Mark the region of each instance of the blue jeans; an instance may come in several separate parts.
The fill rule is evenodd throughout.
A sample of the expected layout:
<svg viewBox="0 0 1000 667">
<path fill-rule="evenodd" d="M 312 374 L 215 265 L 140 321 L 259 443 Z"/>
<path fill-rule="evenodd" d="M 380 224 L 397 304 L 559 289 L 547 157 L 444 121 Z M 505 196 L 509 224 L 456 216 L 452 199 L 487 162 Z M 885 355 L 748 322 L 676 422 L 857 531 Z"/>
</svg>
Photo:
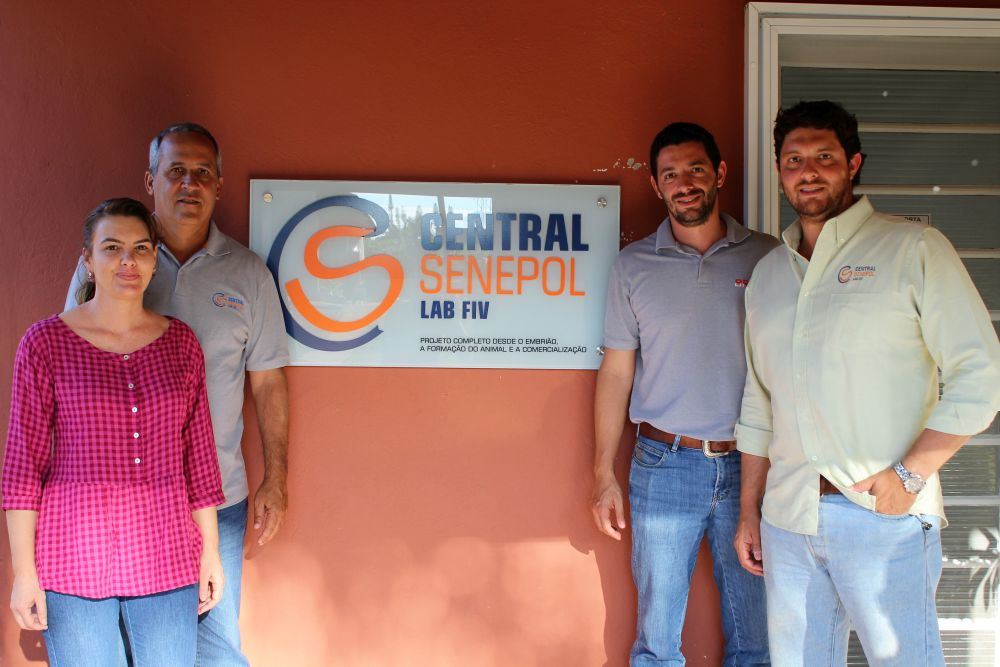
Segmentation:
<svg viewBox="0 0 1000 667">
<path fill-rule="evenodd" d="M 633 547 L 632 567 L 639 600 L 637 636 L 629 657 L 632 667 L 647 665 L 682 666 L 686 662 L 681 650 L 681 633 L 687 605 L 690 582 L 702 538 L 707 533 L 713 560 L 714 577 L 720 592 L 723 628 L 726 641 L 724 665 L 729 666 L 769 665 L 763 580 L 740 567 L 733 544 L 739 513 L 740 456 L 735 452 L 716 458 L 707 458 L 702 451 L 669 445 L 639 435 L 635 446 L 629 482 Z"/>
<path fill-rule="evenodd" d="M 199 667 L 244 667 L 250 665 L 241 650 L 239 619 L 243 557 L 243 547 L 247 523 L 248 501 L 244 500 L 240 503 L 218 511 L 219 546 L 225 581 L 223 596 L 218 605 L 198 619 L 197 657 L 195 664 Z"/>
<path fill-rule="evenodd" d="M 768 598 L 768 625 L 773 663 L 781 667 L 803 665 L 845 665 L 849 633 L 853 623 L 870 666 L 944 666 L 934 595 L 943 568 L 939 517 L 927 515 L 881 515 L 862 507 L 835 493 L 821 498 L 818 531 L 815 536 L 792 533 L 762 520 L 761 529 L 764 567 Z"/>
<path fill-rule="evenodd" d="M 120 614 L 129 637 L 134 663 L 137 667 L 191 667 L 195 658 L 194 646 L 197 634 L 197 617 L 198 595 L 197 584 L 146 596 L 92 599 L 46 591 L 48 627 L 44 634 L 50 665 L 54 667 L 85 665 L 96 667 L 117 667 L 121 661 L 119 622 Z"/>
</svg>

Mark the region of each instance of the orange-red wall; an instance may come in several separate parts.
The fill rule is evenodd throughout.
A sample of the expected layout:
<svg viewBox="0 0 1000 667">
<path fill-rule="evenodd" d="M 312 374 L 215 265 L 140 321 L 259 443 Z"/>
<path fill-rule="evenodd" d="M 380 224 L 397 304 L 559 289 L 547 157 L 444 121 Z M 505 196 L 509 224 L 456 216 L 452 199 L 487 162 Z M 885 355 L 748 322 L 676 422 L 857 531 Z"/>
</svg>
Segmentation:
<svg viewBox="0 0 1000 667">
<path fill-rule="evenodd" d="M 722 206 L 738 215 L 742 210 L 743 1 L 737 0 L 543 0 L 407 2 L 175 2 L 13 0 L 0 4 L 0 272 L 0 406 L 8 405 L 11 362 L 19 338 L 30 323 L 60 309 L 78 248 L 81 217 L 108 196 L 140 196 L 147 141 L 166 123 L 192 119 L 213 129 L 223 146 L 225 186 L 217 217 L 224 230 L 246 242 L 250 177 L 620 184 L 622 239 L 632 240 L 651 231 L 663 215 L 644 171 L 626 168 L 629 157 L 643 163 L 652 134 L 672 119 L 696 120 L 713 130 L 731 167 Z M 290 512 L 280 537 L 266 548 L 249 547 L 244 580 L 243 629 L 247 654 L 256 665 L 625 665 L 633 631 L 635 598 L 628 569 L 629 546 L 599 536 L 589 519 L 593 372 L 296 368 L 289 370 L 292 402 Z M 690 664 L 718 664 L 721 638 L 714 586 L 704 558 L 698 566 L 684 638 Z M 6 610 L 0 613 L 0 666 L 44 660 L 38 634 L 20 633 Z M 11 577 L 4 533 L 0 537 L 0 599 L 6 599 Z M 620 458 L 623 479 L 630 449 L 626 443 Z M 260 449 L 251 429 L 249 451 Z"/>
</svg>

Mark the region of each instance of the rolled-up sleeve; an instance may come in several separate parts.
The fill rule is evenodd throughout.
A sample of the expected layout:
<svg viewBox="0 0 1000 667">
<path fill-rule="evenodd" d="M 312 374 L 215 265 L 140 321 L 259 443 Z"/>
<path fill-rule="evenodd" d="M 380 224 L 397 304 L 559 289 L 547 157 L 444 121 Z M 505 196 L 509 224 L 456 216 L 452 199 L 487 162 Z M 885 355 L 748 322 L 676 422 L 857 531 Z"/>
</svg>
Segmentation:
<svg viewBox="0 0 1000 667">
<path fill-rule="evenodd" d="M 747 374 L 741 406 L 740 416 L 735 427 L 735 433 L 738 451 L 767 458 L 773 435 L 773 425 L 771 396 L 759 374 L 758 361 L 755 357 L 751 327 L 750 306 L 753 278 L 746 294 L 747 316 L 744 327 L 744 343 L 747 365 Z"/>
<path fill-rule="evenodd" d="M 21 340 L 15 358 L 12 386 L 9 425 L 4 454 L 2 480 L 3 510 L 40 510 L 43 482 L 51 457 L 52 430 L 54 415 L 54 387 L 51 371 L 36 332 L 33 328 Z"/>
<path fill-rule="evenodd" d="M 213 432 L 205 381 L 205 366 L 203 353 L 193 334 L 191 334 L 192 362 L 188 416 L 182 434 L 184 449 L 184 467 L 189 505 L 192 511 L 221 504 L 225 499 L 222 489 L 220 470 Z"/>
<path fill-rule="evenodd" d="M 920 292 L 917 296 L 922 335 L 927 348 L 941 371 L 942 393 L 926 424 L 926 428 L 957 435 L 973 435 L 985 429 L 993 420 L 1000 406 L 1000 346 L 988 312 L 965 266 L 952 246 L 937 229 L 927 228 L 916 246 L 915 264 L 922 272 L 914 282 Z"/>
</svg>

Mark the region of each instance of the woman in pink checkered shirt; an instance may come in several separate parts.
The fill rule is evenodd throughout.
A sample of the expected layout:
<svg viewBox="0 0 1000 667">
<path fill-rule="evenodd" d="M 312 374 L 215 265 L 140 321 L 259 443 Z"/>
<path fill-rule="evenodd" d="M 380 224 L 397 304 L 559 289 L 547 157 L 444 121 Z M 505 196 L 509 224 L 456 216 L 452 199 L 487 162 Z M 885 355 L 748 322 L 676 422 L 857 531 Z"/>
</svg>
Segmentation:
<svg viewBox="0 0 1000 667">
<path fill-rule="evenodd" d="M 33 324 L 21 341 L 15 360 L 9 427 L 2 478 L 3 508 L 6 512 L 14 572 L 11 608 L 21 629 L 43 631 L 52 665 L 116 665 L 120 658 L 119 615 L 125 625 L 135 665 L 188 666 L 194 664 L 198 614 L 212 608 L 221 597 L 223 585 L 215 507 L 224 500 L 206 393 L 204 361 L 200 345 L 188 325 L 143 309 L 143 294 L 156 268 L 156 228 L 145 205 L 127 198 L 105 201 L 88 216 L 84 226 L 84 262 L 89 274 L 81 306 Z"/>
</svg>

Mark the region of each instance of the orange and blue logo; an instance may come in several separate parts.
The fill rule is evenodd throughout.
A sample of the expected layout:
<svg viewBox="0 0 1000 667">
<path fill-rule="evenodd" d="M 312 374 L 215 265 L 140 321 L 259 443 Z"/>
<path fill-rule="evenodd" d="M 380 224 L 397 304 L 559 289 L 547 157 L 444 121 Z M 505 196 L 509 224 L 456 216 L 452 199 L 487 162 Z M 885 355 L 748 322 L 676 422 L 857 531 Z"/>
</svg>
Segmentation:
<svg viewBox="0 0 1000 667">
<path fill-rule="evenodd" d="M 359 331 L 370 326 L 391 309 L 402 292 L 404 277 L 403 267 L 396 258 L 383 254 L 372 255 L 354 263 L 343 266 L 330 266 L 322 262 L 319 256 L 320 246 L 327 240 L 341 237 L 354 238 L 375 238 L 389 229 L 389 215 L 383 208 L 371 201 L 352 195 L 338 195 L 320 199 L 306 206 L 293 215 L 277 234 L 268 256 L 267 265 L 273 275 L 279 291 L 286 329 L 291 336 L 306 346 L 325 351 L 342 351 L 362 346 L 379 336 L 383 331 L 377 325 L 352 338 L 342 339 L 343 335 Z M 364 213 L 373 221 L 375 229 L 350 225 L 334 225 L 317 230 L 306 242 L 302 260 L 309 274 L 319 279 L 337 280 L 371 268 L 383 269 L 389 276 L 388 290 L 378 305 L 362 317 L 351 320 L 338 320 L 323 312 L 311 301 L 297 278 L 285 282 L 283 291 L 279 278 L 279 269 L 285 247 L 292 232 L 311 214 L 330 207 L 348 207 Z M 313 333 L 300 324 L 297 318 L 301 318 L 317 330 L 335 335 L 338 338 L 325 338 Z"/>
<path fill-rule="evenodd" d="M 852 279 L 854 272 L 850 264 L 842 267 L 839 271 L 838 276 L 838 281 L 843 284 L 848 282 Z"/>
<path fill-rule="evenodd" d="M 245 309 L 245 301 L 241 298 L 237 296 L 228 294 L 221 292 L 217 292 L 212 295 L 212 301 L 215 306 L 221 308 L 229 308 L 236 311 L 241 312 Z"/>
</svg>

